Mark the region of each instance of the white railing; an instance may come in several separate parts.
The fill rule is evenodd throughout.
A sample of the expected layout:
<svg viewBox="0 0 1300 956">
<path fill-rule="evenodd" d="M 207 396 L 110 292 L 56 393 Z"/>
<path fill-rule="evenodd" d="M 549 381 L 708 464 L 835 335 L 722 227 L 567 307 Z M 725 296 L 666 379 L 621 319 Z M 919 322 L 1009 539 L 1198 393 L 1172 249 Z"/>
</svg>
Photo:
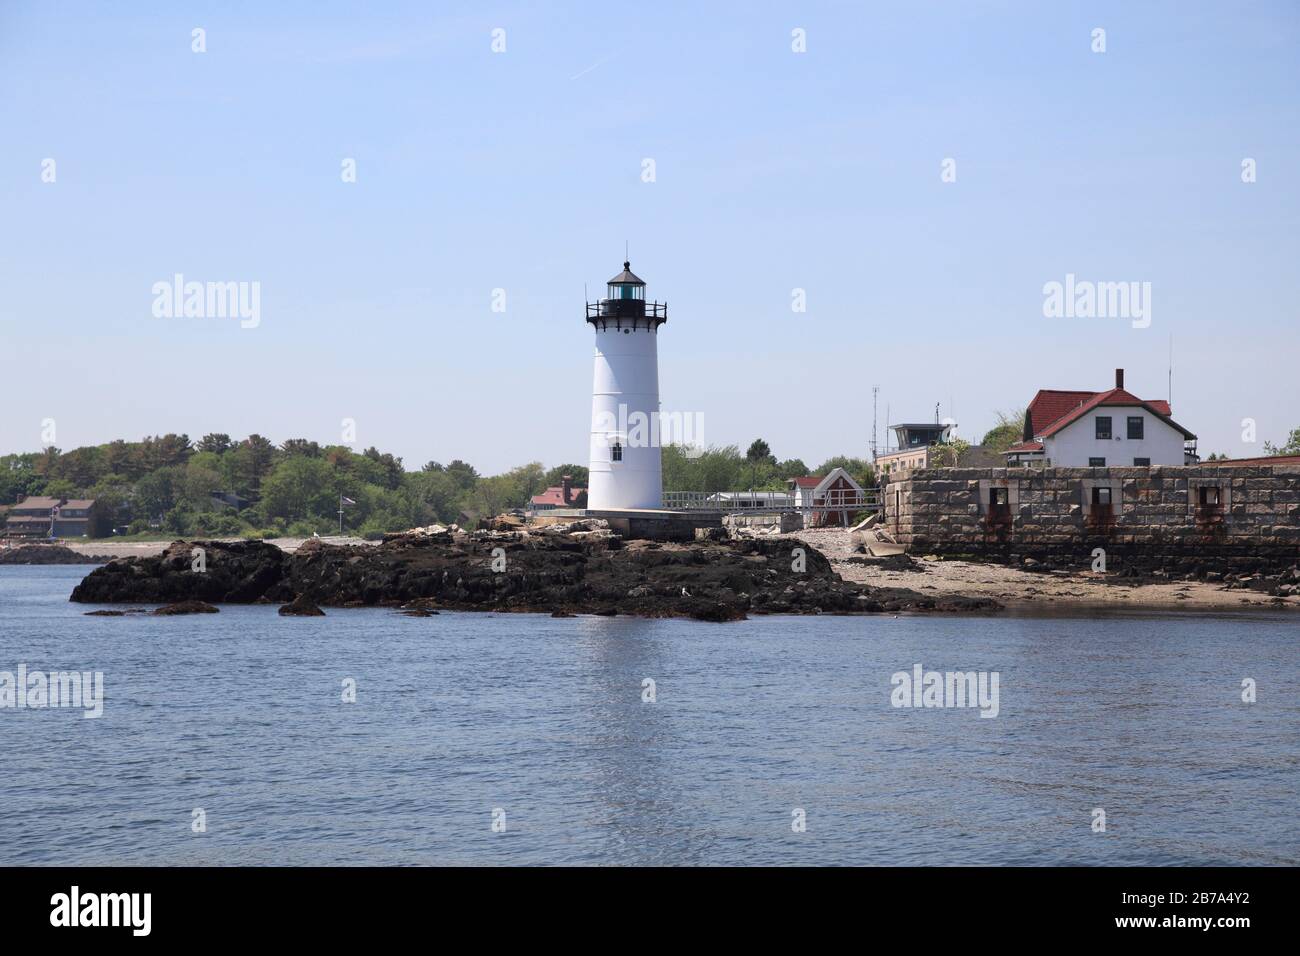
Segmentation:
<svg viewBox="0 0 1300 956">
<path fill-rule="evenodd" d="M 696 510 L 729 513 L 773 513 L 802 512 L 816 514 L 831 512 L 854 512 L 880 509 L 880 494 L 874 489 L 868 489 L 860 493 L 850 490 L 832 489 L 813 503 L 796 503 L 794 496 L 785 493 L 756 491 L 715 493 L 697 492 L 663 492 L 663 508 L 670 510 Z"/>
</svg>

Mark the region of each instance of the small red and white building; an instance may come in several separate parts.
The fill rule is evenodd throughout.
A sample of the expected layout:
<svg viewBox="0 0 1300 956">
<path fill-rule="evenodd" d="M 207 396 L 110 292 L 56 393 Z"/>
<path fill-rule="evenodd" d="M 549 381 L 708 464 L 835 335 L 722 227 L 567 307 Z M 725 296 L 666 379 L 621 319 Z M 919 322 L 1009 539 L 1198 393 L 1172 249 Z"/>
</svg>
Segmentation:
<svg viewBox="0 0 1300 956">
<path fill-rule="evenodd" d="M 864 509 L 864 490 L 843 467 L 836 467 L 824 476 L 811 476 L 797 477 L 789 481 L 794 499 L 794 506 L 802 512 L 805 528 L 835 525 L 847 525 L 856 512 Z"/>
<path fill-rule="evenodd" d="M 1197 463 L 1196 435 L 1172 419 L 1169 402 L 1162 400 L 1143 400 L 1124 389 L 1124 369 L 1117 369 L 1115 387 L 1103 392 L 1040 390 L 1027 408 L 1022 442 L 1010 446 L 1005 453 L 1007 466 L 1114 467 L 1173 466 Z"/>
<path fill-rule="evenodd" d="M 531 496 L 529 511 L 536 512 L 547 511 L 562 508 L 585 508 L 587 504 L 587 489 L 575 487 L 571 484 L 571 479 L 567 476 L 563 476 L 561 485 L 549 487 L 539 494 Z"/>
</svg>

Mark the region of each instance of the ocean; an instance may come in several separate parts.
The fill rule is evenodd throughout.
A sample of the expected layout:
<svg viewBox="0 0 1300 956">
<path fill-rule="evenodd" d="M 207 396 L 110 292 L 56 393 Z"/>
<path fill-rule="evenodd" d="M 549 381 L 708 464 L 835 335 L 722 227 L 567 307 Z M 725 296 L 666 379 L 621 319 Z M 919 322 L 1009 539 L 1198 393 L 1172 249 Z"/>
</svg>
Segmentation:
<svg viewBox="0 0 1300 956">
<path fill-rule="evenodd" d="M 79 671 L 103 674 L 102 717 L 86 719 L 80 707 L 0 707 L 0 864 L 722 864 L 1296 865 L 1300 860 L 1300 628 L 1292 614 L 1124 614 L 759 617 L 737 623 L 446 612 L 422 619 L 384 609 L 328 609 L 325 618 L 280 618 L 274 606 L 223 606 L 216 615 L 89 617 L 66 597 L 90 567 L 0 567 L 0 672 Z M 898 689 L 918 664 L 925 671 L 981 673 L 997 707 L 894 706 L 920 699 Z M 1246 679 L 1255 682 L 1256 701 L 1242 700 Z"/>
</svg>

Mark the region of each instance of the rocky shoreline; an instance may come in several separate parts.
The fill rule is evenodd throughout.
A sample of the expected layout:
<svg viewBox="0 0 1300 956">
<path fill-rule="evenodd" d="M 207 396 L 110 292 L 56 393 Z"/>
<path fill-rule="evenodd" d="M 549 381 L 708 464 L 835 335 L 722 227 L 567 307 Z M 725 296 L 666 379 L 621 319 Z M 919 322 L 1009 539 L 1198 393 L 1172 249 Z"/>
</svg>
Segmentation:
<svg viewBox="0 0 1300 956">
<path fill-rule="evenodd" d="M 62 545 L 48 544 L 26 544 L 15 547 L 0 549 L 0 565 L 47 565 L 104 564 L 114 559 L 110 556 L 84 554 Z"/>
<path fill-rule="evenodd" d="M 485 610 L 566 614 L 586 613 L 688 618 L 711 621 L 741 620 L 752 614 L 844 614 L 910 611 L 991 611 L 1001 606 L 995 599 L 952 594 L 928 595 L 903 588 L 875 587 L 843 580 L 818 549 L 796 542 L 777 540 L 705 540 L 679 544 L 624 539 L 593 520 L 541 529 L 474 531 L 432 528 L 389 537 L 379 546 L 331 545 L 313 539 L 291 554 L 264 542 L 176 541 L 161 556 L 121 558 L 93 571 L 75 589 L 70 600 L 85 603 L 272 603 L 342 607 L 384 606 L 411 609 Z M 195 548 L 204 555 L 196 571 Z"/>
</svg>

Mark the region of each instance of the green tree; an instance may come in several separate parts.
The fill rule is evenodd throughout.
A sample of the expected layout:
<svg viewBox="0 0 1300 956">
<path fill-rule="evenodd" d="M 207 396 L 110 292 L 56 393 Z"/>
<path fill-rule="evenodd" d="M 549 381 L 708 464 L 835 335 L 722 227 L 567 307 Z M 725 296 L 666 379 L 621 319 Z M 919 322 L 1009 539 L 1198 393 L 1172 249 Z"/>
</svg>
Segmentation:
<svg viewBox="0 0 1300 956">
<path fill-rule="evenodd" d="M 1267 456 L 1300 455 L 1300 428 L 1296 428 L 1291 431 L 1285 444 L 1278 446 L 1268 441 L 1264 442 L 1264 450 Z"/>
<path fill-rule="evenodd" d="M 1008 413 L 1000 411 L 996 413 L 997 419 L 997 424 L 985 434 L 980 443 L 983 448 L 995 453 L 1005 452 L 1010 446 L 1019 442 L 1023 439 L 1026 413 L 1025 409 Z"/>
<path fill-rule="evenodd" d="M 322 456 L 323 450 L 317 442 L 299 438 L 286 440 L 280 446 L 283 453 L 288 456 L 298 455 L 317 458 Z"/>
<path fill-rule="evenodd" d="M 34 464 L 35 472 L 45 478 L 54 477 L 57 471 L 57 466 L 62 453 L 59 449 L 51 445 L 43 449 L 36 456 Z"/>
<path fill-rule="evenodd" d="M 931 467 L 954 467 L 960 465 L 964 456 L 969 452 L 971 445 L 967 442 L 959 438 L 955 438 L 946 443 L 938 444 L 932 447 L 930 457 Z"/>
<path fill-rule="evenodd" d="M 589 477 L 589 469 L 585 466 L 570 463 L 555 466 L 547 471 L 544 480 L 544 487 L 555 487 L 560 485 L 564 475 L 571 475 L 573 487 L 588 487 Z"/>
<path fill-rule="evenodd" d="M 711 493 L 721 491 L 742 490 L 740 476 L 744 460 L 737 446 L 714 446 L 702 450 L 673 444 L 664 447 L 661 454 L 664 491 L 685 491 Z"/>
<path fill-rule="evenodd" d="M 293 521 L 312 518 L 323 519 L 337 509 L 337 495 L 336 474 L 324 460 L 304 456 L 292 456 L 280 462 L 261 484 L 261 512 L 270 520 Z"/>
<path fill-rule="evenodd" d="M 257 434 L 252 434 L 237 446 L 230 454 L 238 491 L 243 494 L 258 493 L 263 478 L 269 474 L 275 462 L 275 446 L 266 438 Z"/>
<path fill-rule="evenodd" d="M 446 472 L 461 489 L 468 490 L 473 487 L 479 476 L 476 470 L 469 464 L 456 458 L 446 466 Z"/>
<path fill-rule="evenodd" d="M 137 518 L 151 519 L 162 518 L 175 507 L 180 474 L 176 468 L 160 468 L 145 475 L 135 483 L 133 499 L 133 509 Z"/>
<path fill-rule="evenodd" d="M 875 485 L 874 469 L 871 463 L 864 459 L 842 456 L 834 456 L 821 464 L 812 474 L 823 477 L 836 467 L 843 467 L 863 488 Z"/>
<path fill-rule="evenodd" d="M 232 448 L 232 442 L 229 435 L 224 433 L 210 433 L 202 437 L 195 447 L 199 452 L 208 452 L 218 455 L 222 455 Z"/>
<path fill-rule="evenodd" d="M 391 490 L 396 490 L 401 484 L 404 473 L 402 459 L 389 453 L 380 453 L 376 448 L 370 447 L 364 453 L 364 457 L 378 464 L 382 469 L 381 484 Z"/>
<path fill-rule="evenodd" d="M 772 453 L 770 447 L 766 441 L 760 438 L 753 441 L 746 452 L 746 460 L 752 464 L 768 463 L 775 467 L 776 463 L 776 458 Z"/>
</svg>

